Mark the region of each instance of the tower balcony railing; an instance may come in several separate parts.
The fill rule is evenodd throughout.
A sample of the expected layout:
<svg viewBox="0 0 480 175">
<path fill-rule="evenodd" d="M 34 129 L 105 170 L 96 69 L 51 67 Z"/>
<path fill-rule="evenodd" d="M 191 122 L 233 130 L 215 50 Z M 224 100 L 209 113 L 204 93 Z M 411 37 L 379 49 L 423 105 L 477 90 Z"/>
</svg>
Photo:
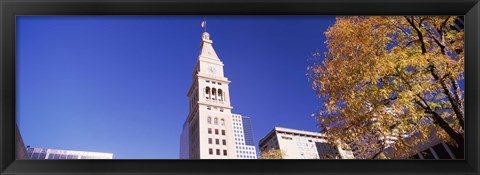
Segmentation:
<svg viewBox="0 0 480 175">
<path fill-rule="evenodd" d="M 216 100 L 215 98 L 211 99 L 210 98 L 206 98 L 205 101 L 207 102 L 211 102 L 221 104 L 225 104 L 225 101 L 221 100 Z"/>
</svg>

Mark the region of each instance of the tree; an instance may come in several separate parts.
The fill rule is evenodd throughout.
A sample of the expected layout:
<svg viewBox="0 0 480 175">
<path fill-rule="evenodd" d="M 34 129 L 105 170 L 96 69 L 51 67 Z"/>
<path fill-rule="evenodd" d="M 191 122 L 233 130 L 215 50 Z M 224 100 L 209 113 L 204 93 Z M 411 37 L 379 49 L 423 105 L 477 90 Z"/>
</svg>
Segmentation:
<svg viewBox="0 0 480 175">
<path fill-rule="evenodd" d="M 260 158 L 263 159 L 282 159 L 285 155 L 286 154 L 282 151 L 278 149 L 270 149 L 270 150 L 263 152 L 260 153 Z"/>
<path fill-rule="evenodd" d="M 416 144 L 427 142 L 432 134 L 459 147 L 463 152 L 464 138 L 464 95 L 460 85 L 464 75 L 464 29 L 453 29 L 457 17 L 447 16 L 391 16 L 387 17 L 371 16 L 365 17 L 336 17 L 336 23 L 325 32 L 328 51 L 321 57 L 320 53 L 313 54 L 316 59 L 313 65 L 307 68 L 309 73 L 313 88 L 324 103 L 324 108 L 316 116 L 319 121 L 319 126 L 327 129 L 326 134 L 333 138 L 342 140 L 353 145 L 358 153 L 362 153 L 363 158 L 375 158 L 383 153 L 386 148 L 393 148 L 395 157 L 406 156 Z"/>
</svg>

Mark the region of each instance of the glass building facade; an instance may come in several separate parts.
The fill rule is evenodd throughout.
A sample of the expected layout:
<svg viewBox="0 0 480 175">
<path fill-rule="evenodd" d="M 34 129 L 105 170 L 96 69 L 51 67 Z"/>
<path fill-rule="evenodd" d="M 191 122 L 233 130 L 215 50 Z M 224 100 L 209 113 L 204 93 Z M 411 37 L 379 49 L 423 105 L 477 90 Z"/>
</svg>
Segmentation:
<svg viewBox="0 0 480 175">
<path fill-rule="evenodd" d="M 316 148 L 318 153 L 318 157 L 321 159 L 327 159 L 342 158 L 339 153 L 338 149 L 334 146 L 328 143 L 324 142 L 315 142 Z"/>
<path fill-rule="evenodd" d="M 255 146 L 253 136 L 253 132 L 250 120 L 250 118 L 245 116 L 242 116 L 242 121 L 244 134 L 245 142 L 246 145 Z"/>
<path fill-rule="evenodd" d="M 79 151 L 65 150 L 61 150 L 42 148 L 31 148 L 29 147 L 25 150 L 27 150 L 27 155 L 29 159 L 82 159 L 112 159 L 114 154 L 110 153 L 93 152 Z"/>
</svg>

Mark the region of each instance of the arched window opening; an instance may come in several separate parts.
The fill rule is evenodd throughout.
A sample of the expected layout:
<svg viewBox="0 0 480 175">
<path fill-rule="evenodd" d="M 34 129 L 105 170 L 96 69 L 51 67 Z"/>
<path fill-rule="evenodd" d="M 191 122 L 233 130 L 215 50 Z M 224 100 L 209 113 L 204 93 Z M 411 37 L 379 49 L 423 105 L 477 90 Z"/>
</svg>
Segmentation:
<svg viewBox="0 0 480 175">
<path fill-rule="evenodd" d="M 218 89 L 218 99 L 219 101 L 223 101 L 223 93 L 221 89 Z"/>
<path fill-rule="evenodd" d="M 207 123 L 210 124 L 211 124 L 211 117 L 208 117 L 207 119 Z"/>
<path fill-rule="evenodd" d="M 223 127 L 225 123 L 225 121 L 226 120 L 222 119 L 221 118 L 220 123 Z"/>
<path fill-rule="evenodd" d="M 206 96 L 205 94 L 206 98 L 206 99 L 210 99 L 210 88 L 208 87 L 207 86 L 205 92 Z"/>
<path fill-rule="evenodd" d="M 217 125 L 218 125 L 218 118 L 214 118 L 214 124 Z"/>
<path fill-rule="evenodd" d="M 212 88 L 212 100 L 216 100 L 217 99 L 216 96 L 216 89 L 214 88 Z"/>
</svg>

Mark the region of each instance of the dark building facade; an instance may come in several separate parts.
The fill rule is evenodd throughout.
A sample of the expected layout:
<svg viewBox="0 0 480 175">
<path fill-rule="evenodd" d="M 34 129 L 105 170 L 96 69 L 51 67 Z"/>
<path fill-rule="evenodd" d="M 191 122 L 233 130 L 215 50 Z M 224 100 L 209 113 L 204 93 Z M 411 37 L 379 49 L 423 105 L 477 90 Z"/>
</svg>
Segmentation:
<svg viewBox="0 0 480 175">
<path fill-rule="evenodd" d="M 251 123 L 250 118 L 245 116 L 242 116 L 242 121 L 244 134 L 245 142 L 246 145 L 255 146 L 253 136 L 253 131 Z"/>
</svg>

